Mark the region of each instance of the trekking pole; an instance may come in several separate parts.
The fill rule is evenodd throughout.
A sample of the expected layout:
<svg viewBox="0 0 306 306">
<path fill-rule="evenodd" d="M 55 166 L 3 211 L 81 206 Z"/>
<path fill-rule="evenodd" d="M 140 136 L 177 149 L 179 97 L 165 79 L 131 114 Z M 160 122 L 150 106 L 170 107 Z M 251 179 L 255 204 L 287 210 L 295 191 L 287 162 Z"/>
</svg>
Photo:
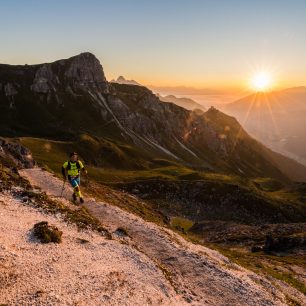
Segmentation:
<svg viewBox="0 0 306 306">
<path fill-rule="evenodd" d="M 66 180 L 64 180 L 61 191 L 60 197 L 62 197 L 65 187 Z"/>
</svg>

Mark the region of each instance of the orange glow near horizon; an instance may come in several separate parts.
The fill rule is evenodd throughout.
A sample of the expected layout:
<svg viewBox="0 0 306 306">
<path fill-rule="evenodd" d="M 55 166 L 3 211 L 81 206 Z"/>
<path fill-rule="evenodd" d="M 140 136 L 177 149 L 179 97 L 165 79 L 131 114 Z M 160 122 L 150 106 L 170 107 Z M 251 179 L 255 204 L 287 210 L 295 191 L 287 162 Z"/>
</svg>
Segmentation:
<svg viewBox="0 0 306 306">
<path fill-rule="evenodd" d="M 251 85 L 254 90 L 258 92 L 265 92 L 271 89 L 272 85 L 272 79 L 271 74 L 265 71 L 260 71 L 262 72 L 257 73 L 252 77 L 251 81 Z"/>
<path fill-rule="evenodd" d="M 258 68 L 249 69 L 249 73 L 244 73 L 242 72 L 236 75 L 232 79 L 230 75 L 222 76 L 218 79 L 214 78 L 210 79 L 208 75 L 193 77 L 191 75 L 187 81 L 181 77 L 172 78 L 170 75 L 166 76 L 153 75 L 149 77 L 145 77 L 142 75 L 134 75 L 122 73 L 123 76 L 128 80 L 132 79 L 147 87 L 174 89 L 174 92 L 179 91 L 184 88 L 189 89 L 189 93 L 194 89 L 195 94 L 201 94 L 205 95 L 206 90 L 219 91 L 225 94 L 243 94 L 247 95 L 253 92 L 265 92 L 276 91 L 294 87 L 305 86 L 305 82 L 299 78 L 292 78 L 289 80 L 280 80 L 281 76 L 284 72 L 280 73 L 279 69 L 274 69 L 271 67 L 267 66 L 265 67 Z M 116 78 L 119 76 L 112 75 L 112 77 L 108 77 L 108 79 Z"/>
</svg>

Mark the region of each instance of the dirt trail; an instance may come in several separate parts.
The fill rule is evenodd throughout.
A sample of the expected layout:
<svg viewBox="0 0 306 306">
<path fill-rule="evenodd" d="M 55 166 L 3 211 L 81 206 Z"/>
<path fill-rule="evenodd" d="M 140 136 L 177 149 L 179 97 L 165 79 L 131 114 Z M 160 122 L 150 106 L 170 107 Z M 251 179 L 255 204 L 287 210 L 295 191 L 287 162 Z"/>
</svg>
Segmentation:
<svg viewBox="0 0 306 306">
<path fill-rule="evenodd" d="M 75 225 L 69 225 L 58 215 L 45 214 L 9 194 L 0 193 L 0 305 L 37 305 L 42 306 L 59 305 L 63 306 L 116 305 L 142 306 L 147 305 L 176 305 L 184 304 L 183 300 L 174 290 L 156 264 L 145 255 L 128 245 L 120 243 L 116 240 L 107 240 L 102 236 L 89 230 L 79 231 Z M 55 225 L 63 231 L 63 242 L 59 244 L 41 244 L 32 235 L 30 230 L 34 224 L 43 220 Z"/>
<path fill-rule="evenodd" d="M 96 216 L 109 231 L 114 233 L 119 226 L 126 229 L 129 237 L 124 238 L 127 243 L 143 253 L 147 257 L 158 265 L 173 288 L 185 301 L 194 305 L 285 305 L 285 299 L 284 294 L 265 279 L 232 263 L 225 257 L 218 252 L 205 247 L 189 243 L 177 234 L 150 222 L 145 221 L 139 217 L 107 203 L 98 202 L 93 199 L 87 199 L 85 204 L 92 214 Z M 38 186 L 49 195 L 55 197 L 60 194 L 62 182 L 51 174 L 38 168 L 21 170 L 20 174 L 29 180 L 33 186 Z M 58 199 L 68 205 L 72 192 L 70 188 L 66 188 L 62 199 Z"/>
</svg>

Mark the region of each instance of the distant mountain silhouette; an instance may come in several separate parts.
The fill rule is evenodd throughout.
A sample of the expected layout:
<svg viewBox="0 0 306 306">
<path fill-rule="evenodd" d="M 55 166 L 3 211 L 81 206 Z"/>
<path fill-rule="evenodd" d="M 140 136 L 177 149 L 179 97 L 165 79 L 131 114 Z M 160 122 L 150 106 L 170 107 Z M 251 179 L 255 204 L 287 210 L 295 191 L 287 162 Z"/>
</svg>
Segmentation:
<svg viewBox="0 0 306 306">
<path fill-rule="evenodd" d="M 198 109 L 204 111 L 206 111 L 206 109 L 204 106 L 189 98 L 181 97 L 177 97 L 173 95 L 162 96 L 158 94 L 157 95 L 161 101 L 166 102 L 170 102 L 182 107 L 183 107 L 189 110 L 193 110 Z"/>
<path fill-rule="evenodd" d="M 263 93 L 258 93 L 250 95 L 232 103 L 223 106 L 222 109 L 226 112 L 236 117 L 245 128 L 254 136 L 270 147 L 298 160 L 306 164 L 306 99 L 306 87 L 296 87 L 278 91 Z"/>
<path fill-rule="evenodd" d="M 120 84 L 133 85 L 142 86 L 142 85 L 134 80 L 127 80 L 122 76 L 120 76 L 116 79 L 118 80 L 111 80 L 111 83 L 116 83 Z"/>
</svg>

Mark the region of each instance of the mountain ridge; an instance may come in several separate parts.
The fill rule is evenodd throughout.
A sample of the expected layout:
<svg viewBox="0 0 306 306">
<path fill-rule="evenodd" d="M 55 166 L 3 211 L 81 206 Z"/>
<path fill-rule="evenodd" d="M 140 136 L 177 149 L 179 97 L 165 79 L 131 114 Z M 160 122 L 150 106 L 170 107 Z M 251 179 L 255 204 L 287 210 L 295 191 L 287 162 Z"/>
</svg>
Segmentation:
<svg viewBox="0 0 306 306">
<path fill-rule="evenodd" d="M 142 86 L 141 84 L 134 80 L 128 80 L 123 77 L 124 76 L 119 76 L 116 80 L 114 79 L 109 82 L 114 83 L 116 83 L 129 85 L 133 85 Z"/>
<path fill-rule="evenodd" d="M 174 103 L 179 106 L 183 107 L 189 110 L 194 110 L 198 109 L 199 110 L 206 111 L 207 109 L 202 105 L 189 98 L 181 97 L 177 97 L 174 95 L 169 95 L 163 96 L 159 94 L 157 94 L 157 95 L 161 101 L 166 102 Z"/>
<path fill-rule="evenodd" d="M 79 134 L 85 133 L 98 137 L 110 137 L 118 142 L 130 145 L 134 148 L 140 148 L 143 157 L 148 165 L 154 155 L 167 158 L 196 168 L 213 169 L 220 171 L 228 171 L 239 174 L 243 172 L 248 176 L 252 177 L 269 175 L 283 181 L 288 181 L 288 174 L 283 174 L 271 160 L 272 152 L 269 157 L 262 149 L 262 145 L 250 138 L 237 121 L 214 108 L 210 109 L 206 112 L 189 111 L 172 103 L 161 102 L 148 88 L 141 86 L 111 83 L 107 82 L 102 66 L 97 58 L 92 54 L 87 52 L 64 60 L 59 60 L 49 64 L 18 66 L 0 65 L 0 72 L 0 131 L 3 135 L 59 137 L 63 139 L 75 138 Z"/>
</svg>

